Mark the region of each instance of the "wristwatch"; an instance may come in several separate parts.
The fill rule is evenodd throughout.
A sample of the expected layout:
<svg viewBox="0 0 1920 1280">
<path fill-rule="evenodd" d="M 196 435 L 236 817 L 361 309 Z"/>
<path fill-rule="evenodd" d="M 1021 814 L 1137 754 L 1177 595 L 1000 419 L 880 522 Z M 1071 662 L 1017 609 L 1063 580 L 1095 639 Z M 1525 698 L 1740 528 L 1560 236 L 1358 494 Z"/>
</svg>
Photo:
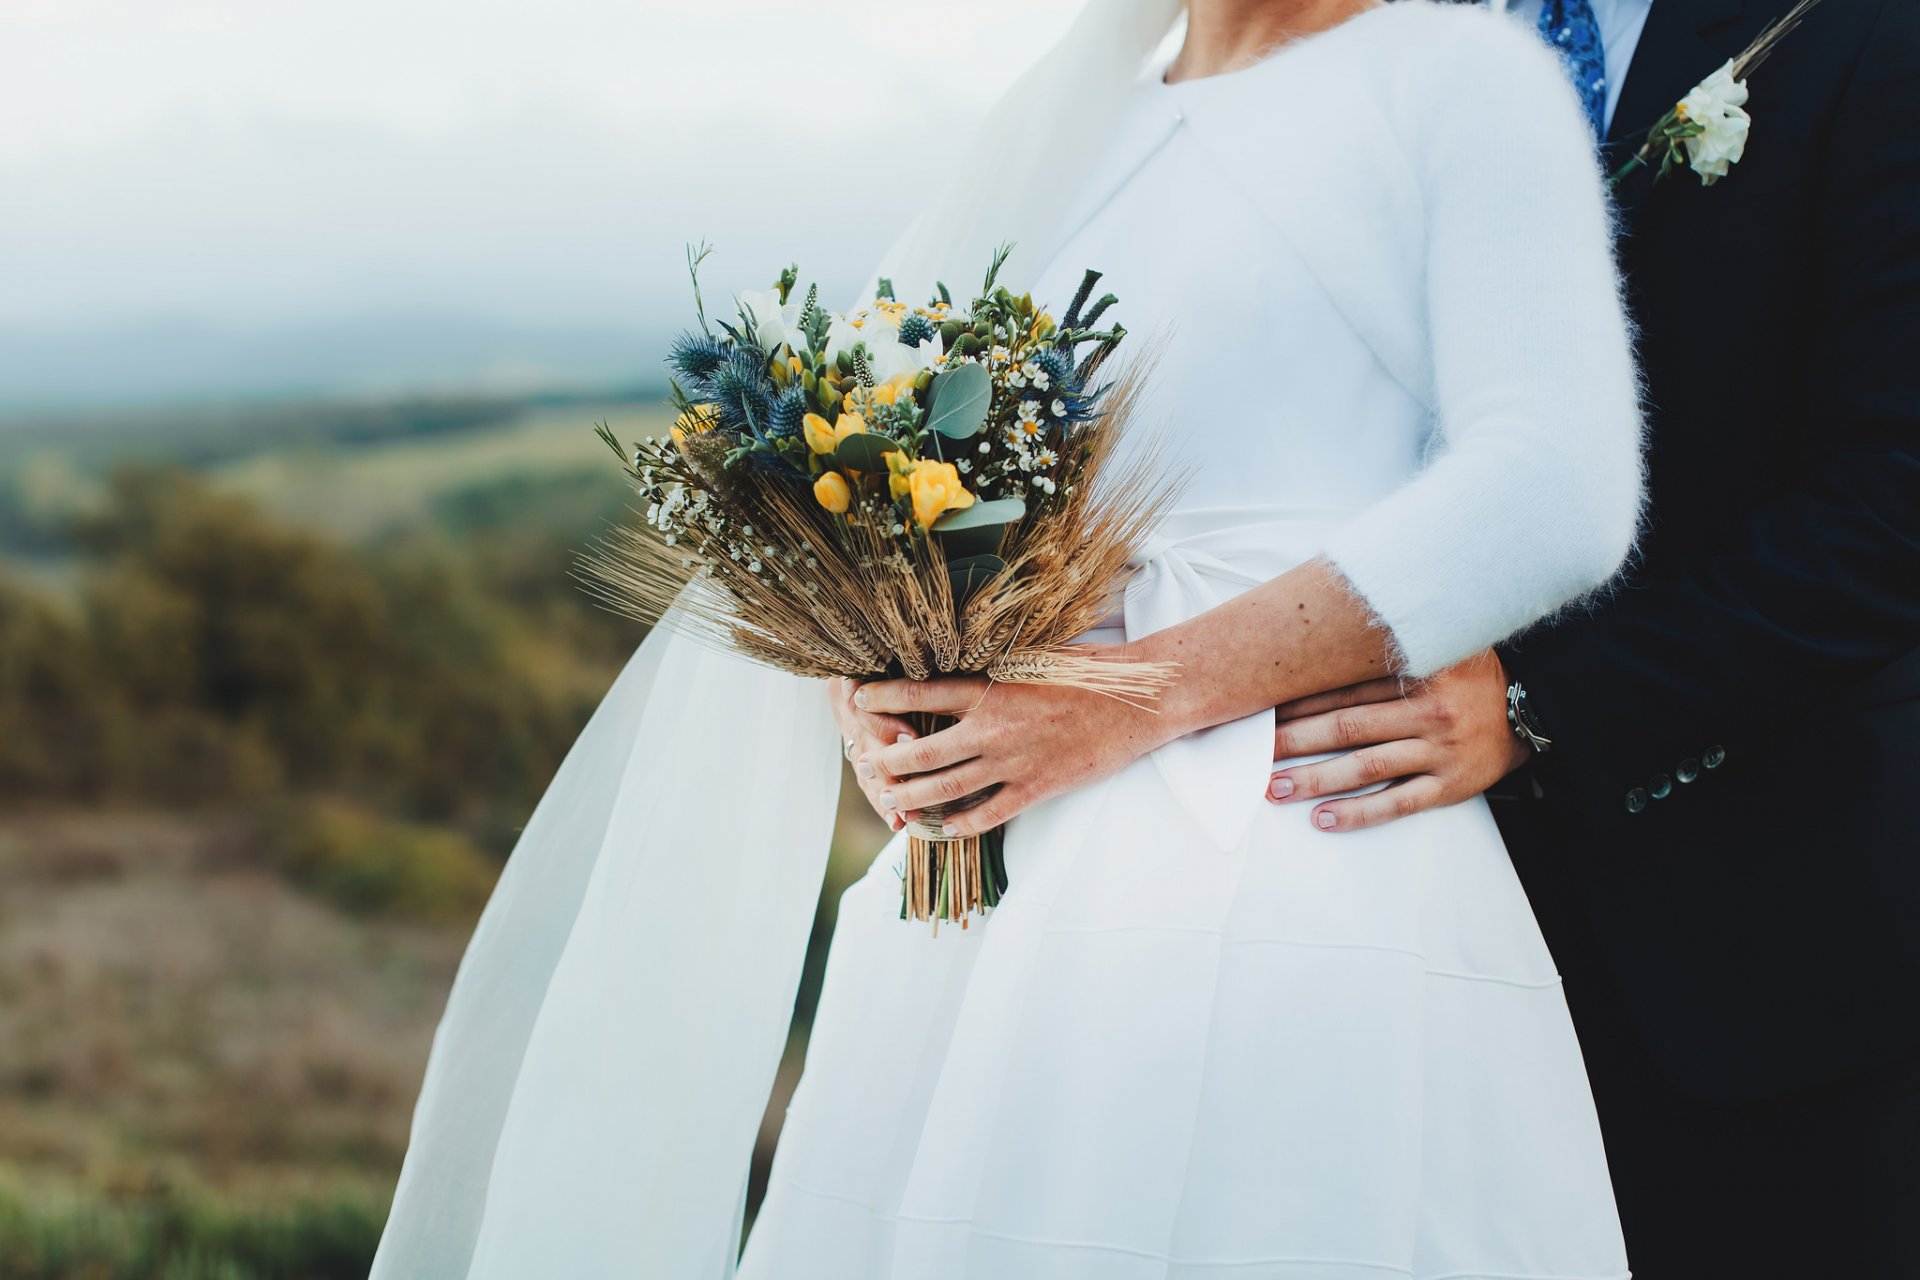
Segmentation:
<svg viewBox="0 0 1920 1280">
<path fill-rule="evenodd" d="M 1509 685 L 1507 692 L 1507 713 L 1509 724 L 1514 735 L 1530 746 L 1536 754 L 1548 752 L 1552 745 L 1552 740 L 1544 734 L 1540 721 L 1527 701 L 1528 695 L 1521 682 L 1516 680 Z"/>
</svg>

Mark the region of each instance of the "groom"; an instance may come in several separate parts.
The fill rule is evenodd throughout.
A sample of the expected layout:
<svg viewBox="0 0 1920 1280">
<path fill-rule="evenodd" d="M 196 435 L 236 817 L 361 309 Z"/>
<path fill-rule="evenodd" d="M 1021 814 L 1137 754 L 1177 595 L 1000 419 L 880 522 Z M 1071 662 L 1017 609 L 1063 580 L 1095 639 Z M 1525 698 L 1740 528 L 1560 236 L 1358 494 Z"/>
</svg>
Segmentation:
<svg viewBox="0 0 1920 1280">
<path fill-rule="evenodd" d="M 1338 833 L 1493 789 L 1494 809 L 1561 969 L 1588 1060 L 1636 1276 L 1644 1280 L 1920 1277 L 1920 0 L 1824 0 L 1752 75 L 1747 156 L 1711 188 L 1684 168 L 1655 183 L 1644 169 L 1618 189 L 1621 252 L 1647 380 L 1652 504 L 1637 568 L 1612 597 L 1439 677 L 1404 698 L 1378 684 L 1281 708 L 1275 756 L 1375 747 L 1421 760 L 1420 773 L 1375 796 L 1325 801 L 1349 777 L 1312 765 L 1276 775 L 1276 801 L 1314 804 L 1317 823 Z M 1512 12 L 1559 44 L 1605 136 L 1608 168 L 1622 163 L 1661 114 L 1789 7 L 1789 0 L 1516 0 Z"/>
</svg>

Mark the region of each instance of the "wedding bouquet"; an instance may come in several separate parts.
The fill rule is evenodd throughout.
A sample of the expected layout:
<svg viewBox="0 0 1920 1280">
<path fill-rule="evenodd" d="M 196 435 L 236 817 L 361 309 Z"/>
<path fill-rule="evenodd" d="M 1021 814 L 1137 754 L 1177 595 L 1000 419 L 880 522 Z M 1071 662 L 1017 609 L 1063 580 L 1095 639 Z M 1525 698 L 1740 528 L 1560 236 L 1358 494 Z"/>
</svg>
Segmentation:
<svg viewBox="0 0 1920 1280">
<path fill-rule="evenodd" d="M 1135 415 L 1141 372 L 1102 380 L 1125 329 L 1101 322 L 1116 298 L 1089 300 L 1100 273 L 1089 271 L 1059 319 L 997 282 L 1007 251 L 996 254 L 977 297 L 959 306 L 944 285 L 923 305 L 899 301 L 884 278 L 870 307 L 850 314 L 829 314 L 789 267 L 769 291 L 740 295 L 732 320 L 708 321 L 698 282 L 703 250 L 688 252 L 699 325 L 671 348 L 673 428 L 630 449 L 602 425 L 599 433 L 621 458 L 645 504 L 644 523 L 619 526 L 584 562 L 589 585 L 615 610 L 672 625 L 766 665 L 804 676 L 925 679 L 947 673 L 985 674 L 996 681 L 1067 684 L 1138 702 L 1153 699 L 1172 677 L 1167 666 L 1096 658 L 1071 643 L 1111 614 L 1131 557 L 1176 494 L 1152 447 L 1115 451 Z M 999 831 L 961 840 L 941 837 L 941 819 L 982 797 L 923 814 L 908 832 L 902 918 L 961 921 L 991 908 L 1008 887 Z"/>
</svg>

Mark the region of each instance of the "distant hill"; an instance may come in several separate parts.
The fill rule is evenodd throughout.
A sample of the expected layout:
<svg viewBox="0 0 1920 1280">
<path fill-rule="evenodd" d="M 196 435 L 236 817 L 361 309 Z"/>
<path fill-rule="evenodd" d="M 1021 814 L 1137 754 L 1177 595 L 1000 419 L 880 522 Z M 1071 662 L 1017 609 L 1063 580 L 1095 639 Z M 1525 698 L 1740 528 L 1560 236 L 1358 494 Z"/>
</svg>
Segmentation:
<svg viewBox="0 0 1920 1280">
<path fill-rule="evenodd" d="M 65 330 L 0 328 L 0 430 L 9 418 L 52 411 L 210 404 L 247 400 L 416 395 L 525 395 L 579 387 L 605 388 L 660 383 L 659 356 L 671 334 L 655 327 L 562 329 L 517 327 L 459 318 L 386 316 L 303 326 L 251 329 L 159 321 L 108 328 Z"/>
<path fill-rule="evenodd" d="M 618 466 L 591 432 L 595 422 L 607 421 L 624 439 L 663 429 L 663 389 L 631 388 L 598 393 L 476 394 L 238 402 L 196 407 L 44 410 L 0 419 L 0 566 L 10 556 L 47 566 L 67 557 L 71 520 L 101 501 L 110 472 L 126 464 L 169 464 L 200 471 L 228 490 L 250 496 L 282 516 L 351 537 L 425 523 L 457 532 L 493 520 L 492 509 L 503 508 L 503 518 L 535 517 L 584 534 L 581 514 L 617 512 L 627 491 Z"/>
</svg>

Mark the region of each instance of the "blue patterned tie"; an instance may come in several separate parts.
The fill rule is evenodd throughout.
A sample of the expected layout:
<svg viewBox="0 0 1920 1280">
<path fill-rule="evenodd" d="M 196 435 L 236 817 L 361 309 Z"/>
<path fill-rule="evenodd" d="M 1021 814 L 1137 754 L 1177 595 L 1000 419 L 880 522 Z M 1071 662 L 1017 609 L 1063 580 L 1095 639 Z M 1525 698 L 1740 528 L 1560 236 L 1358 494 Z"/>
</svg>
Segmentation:
<svg viewBox="0 0 1920 1280">
<path fill-rule="evenodd" d="M 1605 139 L 1606 70 L 1604 45 L 1590 0 L 1544 0 L 1539 17 L 1539 31 L 1543 38 L 1559 52 L 1587 113 L 1596 138 Z"/>
</svg>

